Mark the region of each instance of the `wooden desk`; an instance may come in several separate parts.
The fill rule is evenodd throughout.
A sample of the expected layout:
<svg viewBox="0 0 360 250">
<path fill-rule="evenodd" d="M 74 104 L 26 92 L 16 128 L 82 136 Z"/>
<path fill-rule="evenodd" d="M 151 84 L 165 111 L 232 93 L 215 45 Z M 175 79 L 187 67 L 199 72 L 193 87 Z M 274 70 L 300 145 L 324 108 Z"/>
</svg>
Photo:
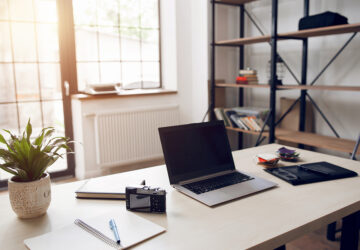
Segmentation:
<svg viewBox="0 0 360 250">
<path fill-rule="evenodd" d="M 295 187 L 263 171 L 261 166 L 256 165 L 253 159 L 256 154 L 262 152 L 275 152 L 281 145 L 273 144 L 234 152 L 234 158 L 237 168 L 244 171 L 270 180 L 280 185 L 276 188 L 212 208 L 206 206 L 178 192 L 169 186 L 165 165 L 101 178 L 138 179 L 145 178 L 148 185 L 158 185 L 167 189 L 167 215 L 138 213 L 137 214 L 166 228 L 167 232 L 137 246 L 136 249 L 244 249 L 248 248 L 261 249 L 273 249 L 334 221 L 360 210 L 360 178 L 358 177 L 305 185 Z M 83 182 L 75 182 L 61 185 L 53 186 L 52 202 L 46 215 L 38 219 L 26 220 L 19 220 L 11 209 L 7 195 L 0 196 L 0 243 L 1 249 L 25 249 L 23 242 L 25 238 L 36 236 L 72 223 L 79 216 L 94 216 L 113 209 L 125 209 L 125 201 L 79 200 L 75 198 L 74 192 Z M 360 173 L 360 163 L 355 161 L 303 150 L 299 150 L 302 162 L 327 161 L 342 166 Z M 284 165 L 291 165 L 288 163 L 280 163 Z"/>
</svg>

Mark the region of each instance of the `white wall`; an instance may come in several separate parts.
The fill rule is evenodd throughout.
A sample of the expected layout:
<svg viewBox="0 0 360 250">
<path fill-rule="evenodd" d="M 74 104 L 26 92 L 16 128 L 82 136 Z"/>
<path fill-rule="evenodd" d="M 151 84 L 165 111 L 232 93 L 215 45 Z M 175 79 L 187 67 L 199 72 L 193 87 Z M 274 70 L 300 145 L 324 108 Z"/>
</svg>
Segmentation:
<svg viewBox="0 0 360 250">
<path fill-rule="evenodd" d="M 79 143 L 83 143 L 76 146 L 76 176 L 80 178 L 87 178 L 104 173 L 95 162 L 96 149 L 95 146 L 95 130 L 92 118 L 88 118 L 85 114 L 110 110 L 116 111 L 120 108 L 131 107 L 158 106 L 171 104 L 179 105 L 180 113 L 180 122 L 185 123 L 200 122 L 206 111 L 208 106 L 208 92 L 207 88 L 208 74 L 208 41 L 207 37 L 208 25 L 207 0 L 196 0 L 198 1 L 186 0 L 179 1 L 173 0 L 161 0 L 161 38 L 162 82 L 164 88 L 178 91 L 177 94 L 104 99 L 94 100 L 81 100 L 73 99 L 72 103 L 73 109 L 74 137 Z"/>
<path fill-rule="evenodd" d="M 182 0 L 176 2 L 176 23 L 177 45 L 177 71 L 178 93 L 180 105 L 181 119 L 182 123 L 196 122 L 200 122 L 206 111 L 208 106 L 208 90 L 207 86 L 208 74 L 208 44 L 207 33 L 208 26 L 207 13 L 207 0 Z"/>
<path fill-rule="evenodd" d="M 334 126 L 342 138 L 355 139 L 359 133 L 360 117 L 360 92 L 313 91 L 309 92 Z M 316 84 L 321 85 L 338 85 L 359 86 L 360 50 L 360 34 L 351 43 L 328 69 Z M 327 36 L 309 39 L 308 74 L 308 83 L 312 80 L 344 43 L 351 34 L 343 34 L 345 35 Z M 360 22 L 360 0 L 346 0 L 342 1 L 332 0 L 318 0 L 310 2 L 310 15 L 320 13 L 328 10 L 342 14 L 348 18 L 349 23 L 355 23 Z M 289 32 L 298 30 L 298 20 L 303 16 L 303 1 L 295 0 L 279 0 L 278 32 Z M 260 82 L 265 84 L 268 80 L 266 74 L 267 63 L 270 57 L 270 46 L 266 43 L 245 46 L 245 66 L 257 69 Z M 299 78 L 301 71 L 301 41 L 279 41 L 278 46 L 280 55 L 284 58 Z M 271 0 L 262 0 L 247 4 L 246 8 L 253 16 L 267 34 L 271 32 Z M 269 90 L 262 89 L 245 90 L 246 100 L 246 105 L 263 106 L 269 106 Z M 316 133 L 333 136 L 331 131 L 322 119 L 316 112 L 315 121 Z M 219 8 L 221 24 L 218 21 L 218 26 L 226 25 L 226 19 L 233 18 L 233 23 L 238 23 L 238 14 L 230 11 L 222 13 Z M 228 48 L 224 48 L 224 58 L 219 63 L 228 69 L 224 75 L 218 74 L 219 77 L 228 78 L 234 78 L 225 61 L 232 57 L 225 54 L 230 53 Z M 230 39 L 237 36 L 238 25 L 234 30 L 232 22 L 229 28 L 224 27 L 225 31 L 221 39 Z M 260 34 L 246 17 L 245 36 L 259 36 Z M 296 90 L 292 91 L 277 91 L 278 98 L 282 96 L 297 98 L 300 92 Z M 283 83 L 288 84 L 297 84 L 287 71 Z M 233 58 L 232 64 L 237 66 L 237 58 Z M 220 7 L 230 9 L 235 7 Z"/>
</svg>

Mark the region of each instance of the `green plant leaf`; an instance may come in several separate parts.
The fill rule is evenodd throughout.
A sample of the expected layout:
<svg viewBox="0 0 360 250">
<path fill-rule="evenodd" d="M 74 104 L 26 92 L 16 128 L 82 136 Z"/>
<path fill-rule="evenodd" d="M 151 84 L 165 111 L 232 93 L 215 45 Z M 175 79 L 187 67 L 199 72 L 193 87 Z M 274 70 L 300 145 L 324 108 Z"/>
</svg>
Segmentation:
<svg viewBox="0 0 360 250">
<path fill-rule="evenodd" d="M 3 129 L 3 131 L 7 132 L 7 133 L 12 137 L 10 138 L 14 140 L 18 138 L 9 131 L 10 130 Z"/>
<path fill-rule="evenodd" d="M 0 164 L 0 168 L 9 173 L 15 175 L 17 175 L 17 172 L 11 169 L 11 166 L 13 166 L 13 163 L 3 163 L 5 164 Z"/>
<path fill-rule="evenodd" d="M 0 164 L 0 168 L 7 172 L 17 176 L 20 180 L 29 181 L 36 180 L 40 178 L 46 170 L 49 167 L 67 152 L 63 154 L 58 153 L 60 149 L 64 148 L 65 149 L 70 150 L 67 144 L 69 143 L 69 138 L 63 137 L 53 137 L 56 130 L 52 127 L 43 128 L 39 135 L 35 139 L 30 141 L 32 129 L 30 118 L 24 132 L 18 137 L 14 135 L 8 130 L 3 130 L 10 135 L 11 139 L 7 140 L 0 133 L 0 143 L 7 145 L 7 149 L 0 148 L 0 157 L 5 163 Z"/>
<path fill-rule="evenodd" d="M 4 144 L 8 145 L 8 144 L 5 139 L 2 135 L 1 133 L 0 135 L 0 142 Z"/>
<path fill-rule="evenodd" d="M 26 127 L 26 131 L 27 137 L 26 136 L 27 141 L 31 142 L 30 141 L 30 137 L 32 133 L 32 127 L 30 121 L 30 117 L 29 119 Z"/>
</svg>

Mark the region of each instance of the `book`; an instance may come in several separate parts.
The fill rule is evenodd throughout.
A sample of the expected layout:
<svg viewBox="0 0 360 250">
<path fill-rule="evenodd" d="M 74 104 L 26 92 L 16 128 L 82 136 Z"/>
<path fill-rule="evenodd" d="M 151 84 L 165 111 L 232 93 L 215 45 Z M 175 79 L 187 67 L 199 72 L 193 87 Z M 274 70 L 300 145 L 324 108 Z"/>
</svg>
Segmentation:
<svg viewBox="0 0 360 250">
<path fill-rule="evenodd" d="M 222 116 L 224 119 L 225 126 L 231 126 L 231 122 L 228 117 L 227 117 L 223 108 L 222 107 L 221 112 Z"/>
<path fill-rule="evenodd" d="M 126 249 L 162 233 L 166 231 L 166 229 L 137 215 L 122 208 L 123 209 L 117 209 L 95 217 L 86 218 L 85 215 L 81 218 L 72 218 L 74 223 L 54 231 L 35 237 L 24 240 L 25 245 L 32 250 L 57 250 L 88 249 L 86 250 Z M 116 243 L 113 233 L 109 226 L 109 222 L 112 218 L 115 220 L 120 238 L 120 246 Z"/>
<path fill-rule="evenodd" d="M 230 117 L 231 120 L 236 124 L 238 128 L 246 130 L 250 130 L 249 129 L 241 120 L 241 115 L 236 114 L 232 114 Z"/>
<path fill-rule="evenodd" d="M 224 120 L 224 118 L 221 111 L 221 108 L 214 108 L 214 112 L 217 119 L 218 120 Z"/>
<path fill-rule="evenodd" d="M 236 114 L 237 114 L 236 111 L 235 111 L 231 109 L 227 109 L 225 110 L 224 111 L 224 112 L 226 116 L 229 120 L 230 122 L 230 126 L 232 127 L 236 127 L 234 128 L 238 127 L 236 123 L 231 119 L 231 115 Z"/>
<path fill-rule="evenodd" d="M 256 76 L 257 72 L 257 71 L 253 69 L 247 68 L 249 69 L 240 69 L 239 72 L 240 75 L 251 75 L 255 74 Z"/>
<path fill-rule="evenodd" d="M 269 109 L 265 108 L 255 107 L 248 107 L 244 106 L 242 107 L 233 107 L 232 110 L 239 114 L 244 114 L 248 116 L 255 116 L 256 118 L 260 118 L 264 120 L 265 120 L 267 113 L 268 115 Z"/>
<path fill-rule="evenodd" d="M 125 199 L 125 190 L 126 186 L 139 185 L 142 180 L 137 180 L 130 183 L 129 180 L 120 179 L 113 177 L 106 180 L 102 178 L 93 178 L 86 181 L 79 189 L 75 191 L 76 198 L 85 199 Z"/>
</svg>

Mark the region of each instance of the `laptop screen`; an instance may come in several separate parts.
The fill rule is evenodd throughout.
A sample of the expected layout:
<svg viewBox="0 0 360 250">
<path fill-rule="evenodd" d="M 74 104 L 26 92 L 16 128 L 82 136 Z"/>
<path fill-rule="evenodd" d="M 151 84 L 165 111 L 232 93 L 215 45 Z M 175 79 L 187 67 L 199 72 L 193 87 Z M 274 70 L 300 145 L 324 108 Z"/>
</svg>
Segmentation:
<svg viewBox="0 0 360 250">
<path fill-rule="evenodd" d="M 176 184 L 179 182 L 227 170 L 231 170 L 235 169 L 229 143 L 223 121 L 214 121 L 212 122 L 200 123 L 184 125 L 169 127 L 159 128 L 160 137 L 168 173 L 171 184 Z"/>
</svg>

